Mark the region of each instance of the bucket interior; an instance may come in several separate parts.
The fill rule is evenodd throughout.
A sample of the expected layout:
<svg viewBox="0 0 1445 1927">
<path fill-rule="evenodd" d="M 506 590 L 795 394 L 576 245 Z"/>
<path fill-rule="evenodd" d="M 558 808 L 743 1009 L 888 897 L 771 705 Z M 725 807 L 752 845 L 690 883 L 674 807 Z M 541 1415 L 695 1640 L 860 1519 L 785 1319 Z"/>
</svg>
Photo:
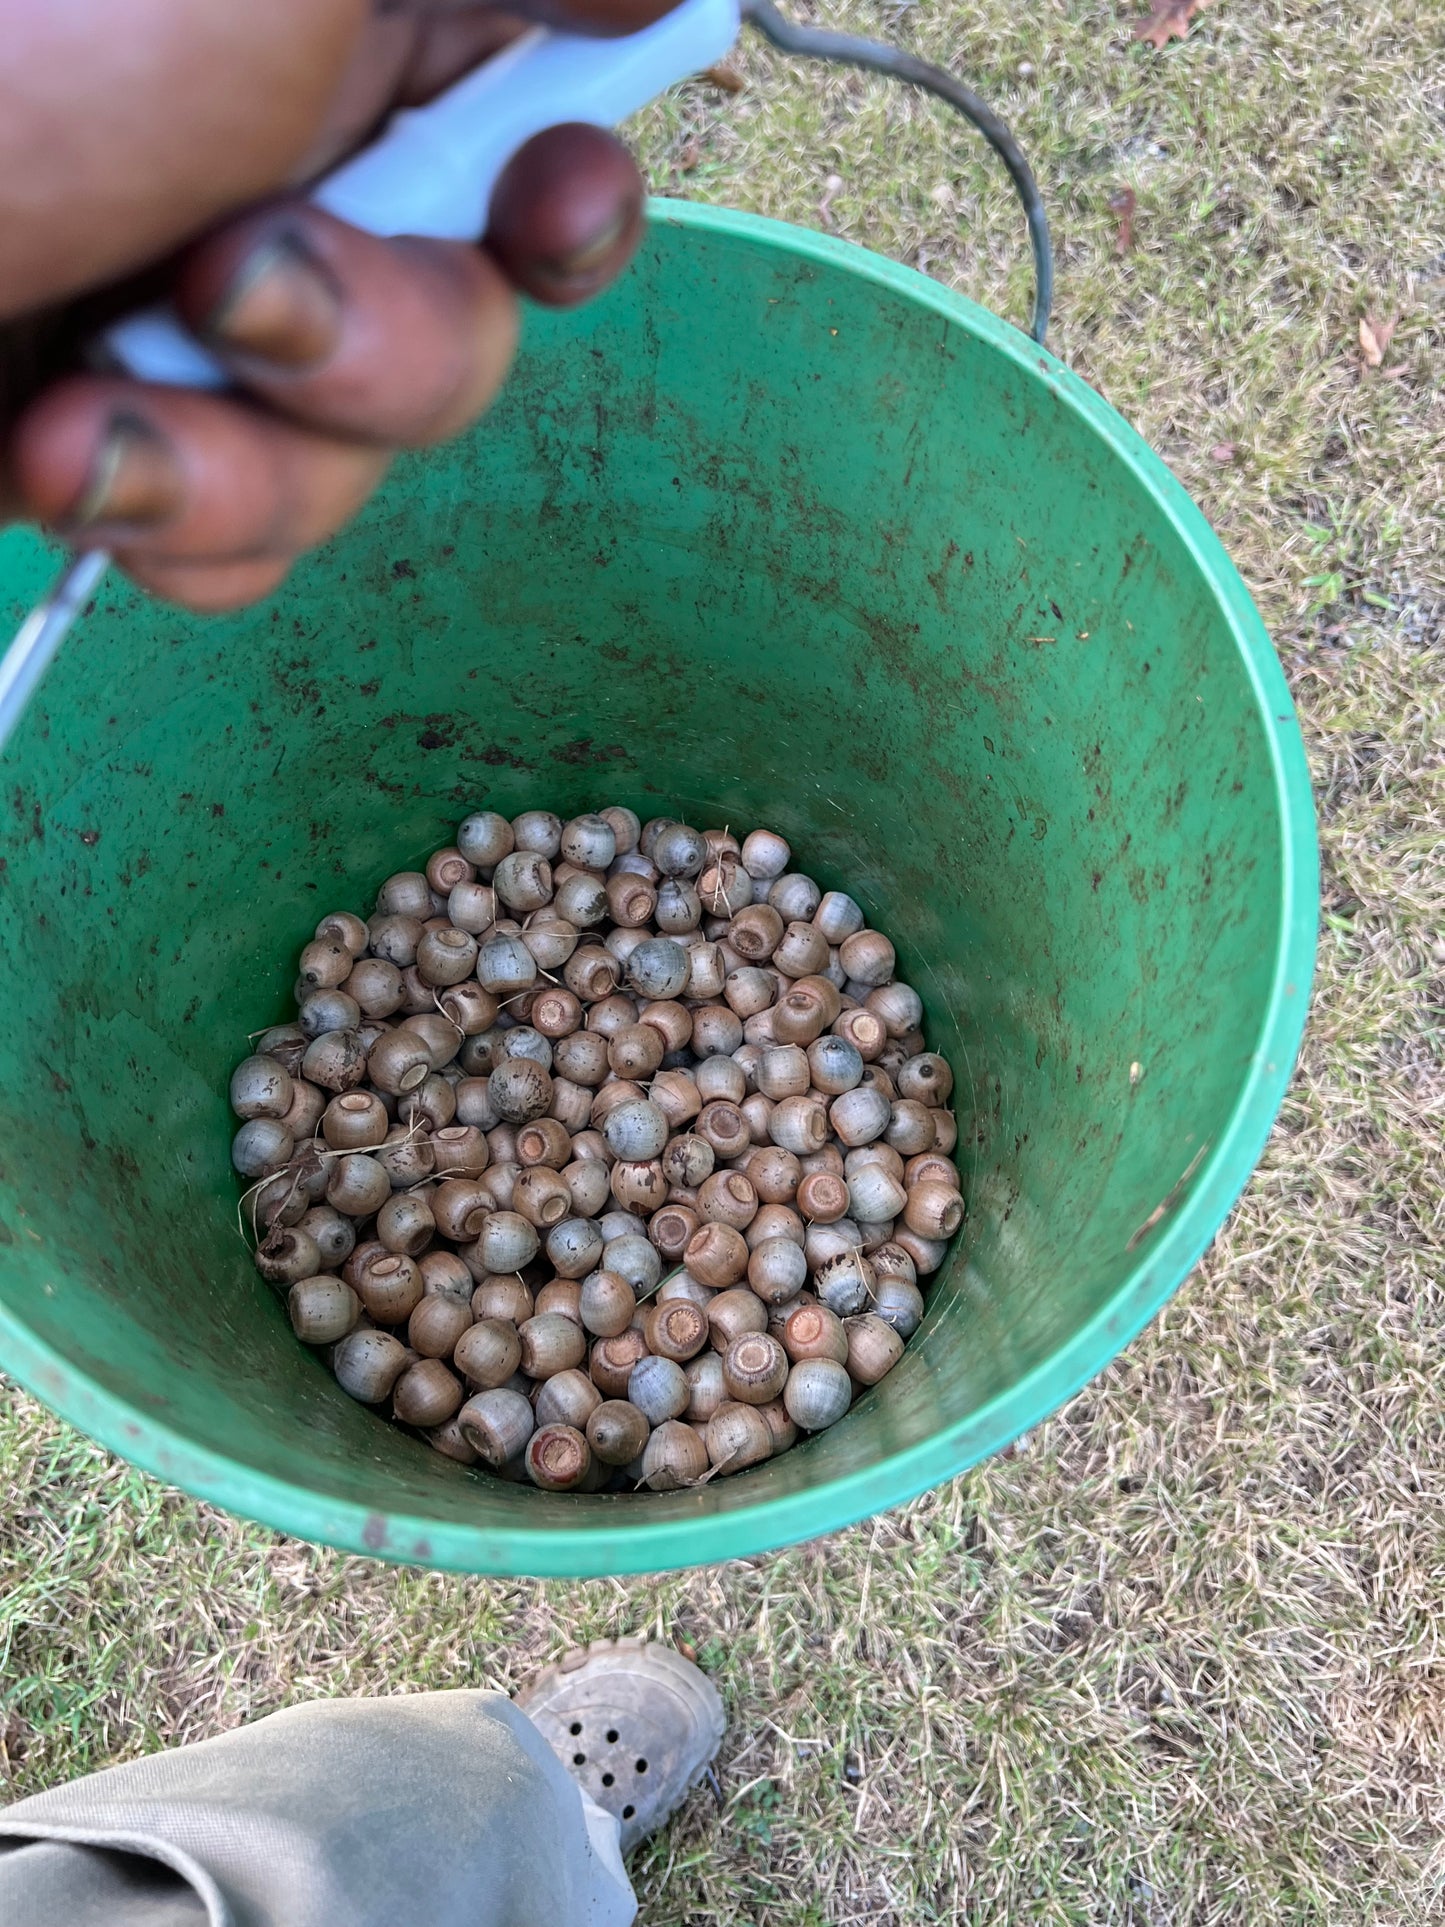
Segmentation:
<svg viewBox="0 0 1445 1927">
<path fill-rule="evenodd" d="M 1313 823 L 1292 709 L 1257 617 L 1202 518 L 1122 422 L 1032 344 L 960 299 L 858 251 L 736 215 L 661 209 L 635 272 L 585 316 L 531 318 L 522 365 L 491 420 L 462 444 L 403 464 L 369 512 L 260 611 L 202 622 L 147 603 L 111 578 L 4 760 L 0 943 L 12 1004 L 0 1044 L 0 1362 L 81 1426 L 175 1482 L 293 1532 L 427 1563 L 491 1571 L 610 1572 L 727 1557 L 828 1529 L 915 1492 L 1006 1441 L 1098 1370 L 1179 1281 L 1245 1180 L 1280 1098 L 1304 1016 L 1313 926 Z M 351 1403 L 291 1335 L 280 1297 L 257 1278 L 238 1233 L 225 1085 L 250 1031 L 287 1017 L 297 949 L 329 909 L 367 910 L 384 875 L 420 863 L 472 808 L 583 810 L 608 803 L 788 836 L 798 867 L 859 897 L 924 998 L 929 1041 L 954 1063 L 969 1221 L 900 1366 L 834 1430 L 745 1475 L 673 1495 L 549 1496 L 458 1467 Z M 0 544 L 4 612 L 17 617 L 54 568 L 54 553 L 18 532 Z"/>
</svg>

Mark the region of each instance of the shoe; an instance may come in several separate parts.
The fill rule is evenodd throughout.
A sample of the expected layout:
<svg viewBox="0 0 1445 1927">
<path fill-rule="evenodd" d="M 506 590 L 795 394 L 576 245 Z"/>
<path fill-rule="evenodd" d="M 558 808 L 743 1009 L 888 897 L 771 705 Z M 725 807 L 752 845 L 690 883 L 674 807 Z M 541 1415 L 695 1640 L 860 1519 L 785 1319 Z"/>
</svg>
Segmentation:
<svg viewBox="0 0 1445 1927">
<path fill-rule="evenodd" d="M 514 1701 L 534 1722 L 567 1769 L 593 1800 L 618 1820 L 623 1855 L 667 1821 L 716 1756 L 724 1733 L 723 1707 L 716 1689 L 700 1670 L 669 1645 L 621 1639 L 573 1650 L 519 1691 Z"/>
</svg>

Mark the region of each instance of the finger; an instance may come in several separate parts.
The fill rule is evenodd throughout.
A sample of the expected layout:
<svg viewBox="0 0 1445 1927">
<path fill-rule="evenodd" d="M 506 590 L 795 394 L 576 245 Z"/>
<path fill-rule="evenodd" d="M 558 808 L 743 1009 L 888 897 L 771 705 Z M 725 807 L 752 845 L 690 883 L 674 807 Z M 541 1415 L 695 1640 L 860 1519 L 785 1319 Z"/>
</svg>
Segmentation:
<svg viewBox="0 0 1445 1927">
<path fill-rule="evenodd" d="M 370 14 L 365 0 L 97 0 L 37 5 L 34 0 L 0 0 L 0 217 L 6 242 L 0 254 L 0 314 L 14 314 L 103 281 L 162 253 L 230 208 L 277 188 L 304 154 Z"/>
<path fill-rule="evenodd" d="M 243 218 L 195 249 L 178 276 L 173 298 L 184 319 L 223 360 L 236 380 L 290 418 L 328 431 L 391 446 L 421 445 L 455 434 L 481 412 L 501 385 L 515 348 L 518 323 L 514 295 L 496 265 L 477 249 L 458 243 L 370 236 L 307 204 L 287 202 Z"/>
<path fill-rule="evenodd" d="M 550 305 L 570 308 L 592 297 L 613 280 L 633 254 L 642 232 L 645 188 L 633 157 L 622 142 L 602 129 L 578 123 L 549 129 L 526 144 L 511 160 L 498 180 L 491 209 L 486 245 L 519 289 Z"/>
<path fill-rule="evenodd" d="M 214 564 L 160 564 L 122 549 L 115 557 L 117 564 L 140 587 L 153 595 L 201 613 L 218 613 L 244 607 L 272 593 L 283 582 L 293 564 L 290 558 Z"/>
<path fill-rule="evenodd" d="M 31 405 L 16 425 L 12 442 L 13 483 L 25 513 L 78 544 L 115 548 L 140 563 L 236 562 L 289 557 L 330 537 L 364 501 L 388 465 L 385 451 L 320 435 L 228 398 L 82 375 L 57 384 Z"/>
</svg>

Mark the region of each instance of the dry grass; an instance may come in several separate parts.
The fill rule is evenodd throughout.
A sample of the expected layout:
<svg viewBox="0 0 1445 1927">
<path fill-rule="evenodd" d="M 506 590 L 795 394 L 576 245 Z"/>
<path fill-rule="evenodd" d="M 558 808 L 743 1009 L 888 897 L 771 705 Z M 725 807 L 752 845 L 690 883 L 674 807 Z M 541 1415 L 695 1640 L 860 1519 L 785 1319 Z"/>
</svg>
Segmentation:
<svg viewBox="0 0 1445 1927">
<path fill-rule="evenodd" d="M 487 1584 L 385 1569 L 275 1539 L 164 1492 L 15 1398 L 0 1413 L 0 1472 L 9 1495 L 0 1548 L 4 1763 L 16 1792 L 311 1695 L 513 1680 L 560 1645 L 601 1632 L 653 1628 L 695 1643 L 729 1697 L 727 1812 L 700 1796 L 638 1867 L 645 1922 L 1100 1924 L 1410 1923 L 1443 1918 L 1439 1842 L 1445 1822 L 1445 1405 L 1441 1361 L 1445 1306 L 1445 590 L 1439 505 L 1445 498 L 1445 27 L 1436 1 L 1216 0 L 1186 43 L 1157 56 L 1129 42 L 1130 9 L 1087 0 L 936 0 L 928 6 L 830 8 L 829 17 L 895 34 L 969 75 L 1012 116 L 1044 180 L 1061 248 L 1056 345 L 1162 449 L 1220 526 L 1272 624 L 1305 717 L 1322 803 L 1327 914 L 1314 1030 L 1259 1179 L 1198 1274 L 1114 1370 L 1008 1456 L 897 1514 L 810 1549 L 674 1580 L 580 1587 Z M 816 223 L 824 200 L 839 231 L 927 268 L 1017 317 L 1028 295 L 1019 228 L 999 176 L 931 115 L 872 82 L 797 77 L 753 51 L 740 97 L 694 88 L 648 117 L 642 138 L 659 185 Z M 1401 318 L 1383 370 L 1362 375 L 1355 336 L 1362 312 Z M 1110 194 L 1135 190 L 1137 249 L 1118 258 Z"/>
</svg>

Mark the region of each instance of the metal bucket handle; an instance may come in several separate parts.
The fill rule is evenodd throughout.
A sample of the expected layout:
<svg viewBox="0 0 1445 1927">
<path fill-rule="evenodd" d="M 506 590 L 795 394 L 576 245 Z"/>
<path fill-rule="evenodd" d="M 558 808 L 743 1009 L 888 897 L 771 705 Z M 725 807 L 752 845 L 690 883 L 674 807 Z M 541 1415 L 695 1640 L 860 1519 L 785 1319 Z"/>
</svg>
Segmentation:
<svg viewBox="0 0 1445 1927">
<path fill-rule="evenodd" d="M 1051 310 L 1053 289 L 1053 254 L 1047 219 L 1040 193 L 1029 164 L 1006 123 L 971 89 L 948 72 L 891 45 L 858 36 L 801 26 L 787 19 L 769 0 L 744 0 L 743 17 L 776 48 L 788 54 L 866 69 L 900 81 L 942 99 L 979 131 L 1001 159 L 1010 176 L 1026 217 L 1034 264 L 1035 292 L 1030 332 L 1035 342 L 1044 345 Z"/>
</svg>

